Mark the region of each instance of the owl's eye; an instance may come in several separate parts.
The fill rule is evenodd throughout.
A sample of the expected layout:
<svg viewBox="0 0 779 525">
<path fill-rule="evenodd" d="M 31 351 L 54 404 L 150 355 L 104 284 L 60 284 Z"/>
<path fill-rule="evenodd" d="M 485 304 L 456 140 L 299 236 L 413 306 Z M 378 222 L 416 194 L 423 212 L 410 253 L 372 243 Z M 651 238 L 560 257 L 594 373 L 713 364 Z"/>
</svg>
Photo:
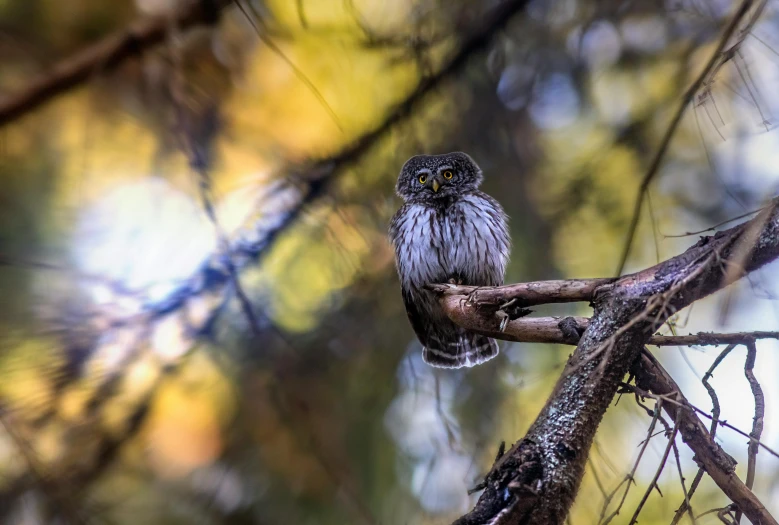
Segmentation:
<svg viewBox="0 0 779 525">
<path fill-rule="evenodd" d="M 444 178 L 448 180 L 453 178 L 453 172 L 450 170 L 446 170 L 443 174 Z"/>
<path fill-rule="evenodd" d="M 421 175 L 418 180 L 421 184 L 425 184 L 427 179 L 427 176 L 425 175 Z"/>
</svg>

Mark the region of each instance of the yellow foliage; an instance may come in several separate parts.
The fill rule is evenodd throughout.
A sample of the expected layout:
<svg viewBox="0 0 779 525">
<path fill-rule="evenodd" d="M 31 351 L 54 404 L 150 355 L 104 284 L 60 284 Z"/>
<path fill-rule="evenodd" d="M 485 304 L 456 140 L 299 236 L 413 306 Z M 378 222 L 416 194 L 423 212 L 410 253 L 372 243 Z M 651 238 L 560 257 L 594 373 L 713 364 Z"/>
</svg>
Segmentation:
<svg viewBox="0 0 779 525">
<path fill-rule="evenodd" d="M 308 331 L 318 323 L 320 312 L 338 291 L 351 284 L 354 278 L 359 275 L 364 258 L 369 255 L 373 243 L 366 239 L 367 232 L 358 230 L 354 224 L 360 224 L 361 210 L 341 207 L 338 212 L 328 208 L 320 208 L 312 219 L 313 229 L 321 233 L 313 234 L 311 226 L 296 228 L 294 232 L 280 239 L 265 261 L 262 279 L 273 299 L 269 313 L 276 324 L 290 331 Z"/>
<path fill-rule="evenodd" d="M 0 398 L 9 411 L 20 411 L 26 420 L 32 420 L 46 413 L 54 403 L 54 383 L 64 362 L 56 342 L 48 339 L 28 337 L 24 339 L 17 339 L 0 353 Z"/>
<path fill-rule="evenodd" d="M 177 375 L 163 379 L 154 397 L 150 413 L 145 423 L 143 435 L 147 445 L 148 459 L 151 466 L 159 476 L 166 478 L 183 476 L 197 468 L 209 464 L 218 458 L 224 445 L 221 431 L 232 416 L 234 409 L 234 396 L 228 380 L 203 353 L 193 354 Z"/>
</svg>

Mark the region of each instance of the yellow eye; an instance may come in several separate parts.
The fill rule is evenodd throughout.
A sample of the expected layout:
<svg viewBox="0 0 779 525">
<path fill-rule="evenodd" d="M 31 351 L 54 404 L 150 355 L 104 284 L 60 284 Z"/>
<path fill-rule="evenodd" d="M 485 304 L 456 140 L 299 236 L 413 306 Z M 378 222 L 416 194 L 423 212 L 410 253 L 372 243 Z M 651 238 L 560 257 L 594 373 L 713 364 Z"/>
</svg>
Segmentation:
<svg viewBox="0 0 779 525">
<path fill-rule="evenodd" d="M 448 180 L 453 178 L 453 172 L 449 170 L 448 170 L 443 173 L 444 178 Z"/>
<path fill-rule="evenodd" d="M 425 184 L 427 179 L 427 176 L 425 175 L 421 175 L 418 180 L 421 184 Z"/>
</svg>

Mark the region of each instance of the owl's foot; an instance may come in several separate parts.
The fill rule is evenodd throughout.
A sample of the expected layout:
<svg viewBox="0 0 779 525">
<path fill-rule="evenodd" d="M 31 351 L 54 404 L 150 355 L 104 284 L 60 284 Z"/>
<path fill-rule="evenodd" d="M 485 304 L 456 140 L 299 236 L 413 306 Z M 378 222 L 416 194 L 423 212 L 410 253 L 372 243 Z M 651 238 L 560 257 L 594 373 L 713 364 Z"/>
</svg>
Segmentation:
<svg viewBox="0 0 779 525">
<path fill-rule="evenodd" d="M 473 290 L 473 291 L 469 293 L 466 299 L 466 303 L 468 306 L 472 306 L 476 305 L 478 297 L 478 291 L 483 287 L 478 287 Z"/>
<path fill-rule="evenodd" d="M 476 306 L 477 293 L 480 287 L 478 287 L 471 291 L 465 298 L 461 298 L 459 302 L 459 306 L 462 313 L 464 306 Z"/>
<path fill-rule="evenodd" d="M 509 322 L 518 318 L 523 317 L 532 313 L 532 310 L 522 307 L 518 302 L 516 298 L 514 298 L 501 305 L 496 314 L 501 320 L 499 328 L 500 332 L 504 332 Z"/>
<path fill-rule="evenodd" d="M 456 285 L 462 285 L 462 281 L 463 280 L 459 279 L 450 278 L 448 281 L 449 284 Z"/>
<path fill-rule="evenodd" d="M 517 300 L 514 298 L 502 304 L 496 314 L 501 320 L 499 328 L 499 332 L 504 332 L 506 327 L 508 323 L 511 319 L 509 314 L 507 313 L 506 309 L 514 304 Z"/>
</svg>

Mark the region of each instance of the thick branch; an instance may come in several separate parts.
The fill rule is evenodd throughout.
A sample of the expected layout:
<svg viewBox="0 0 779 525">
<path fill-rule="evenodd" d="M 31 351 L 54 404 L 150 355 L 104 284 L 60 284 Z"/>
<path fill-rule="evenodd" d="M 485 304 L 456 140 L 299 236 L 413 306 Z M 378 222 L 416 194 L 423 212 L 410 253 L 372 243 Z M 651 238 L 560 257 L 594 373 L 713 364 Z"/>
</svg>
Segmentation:
<svg viewBox="0 0 779 525">
<path fill-rule="evenodd" d="M 220 11 L 231 3 L 231 0 L 191 0 L 177 11 L 173 21 L 166 17 L 145 18 L 137 21 L 121 31 L 113 34 L 56 64 L 52 69 L 33 81 L 20 92 L 0 100 L 0 126 L 4 126 L 15 119 L 31 111 L 80 84 L 99 72 L 111 70 L 130 57 L 139 54 L 162 41 L 171 27 L 171 21 L 181 28 L 188 28 L 199 25 L 214 23 L 218 18 Z"/>
<path fill-rule="evenodd" d="M 476 523 L 472 517 L 481 516 L 488 508 L 496 519 L 493 523 L 512 523 L 521 518 L 528 523 L 562 524 L 570 508 L 582 478 L 586 461 L 595 432 L 621 381 L 654 331 L 674 312 L 718 290 L 744 275 L 779 257 L 779 214 L 776 201 L 757 217 L 746 223 L 701 240 L 683 254 L 645 270 L 597 287 L 592 291 L 594 314 L 546 405 L 524 438 L 496 463 L 486 480 L 486 489 L 473 511 L 459 520 L 460 524 Z M 516 454 L 520 449 L 537 464 L 543 465 L 535 479 L 522 478 L 523 491 L 532 486 L 539 502 L 530 514 L 515 515 L 513 509 L 519 506 L 523 498 L 521 491 L 512 493 L 509 487 L 520 471 L 522 460 Z M 454 320 L 477 310 L 477 306 L 454 296 L 443 296 L 442 305 Z M 732 480 L 715 475 L 711 476 L 729 497 L 739 498 L 733 491 Z M 759 507 L 747 506 L 741 510 L 755 523 L 766 523 Z M 500 336 L 500 316 L 493 314 L 490 334 Z M 560 329 L 567 338 L 575 336 L 577 331 Z"/>
</svg>

